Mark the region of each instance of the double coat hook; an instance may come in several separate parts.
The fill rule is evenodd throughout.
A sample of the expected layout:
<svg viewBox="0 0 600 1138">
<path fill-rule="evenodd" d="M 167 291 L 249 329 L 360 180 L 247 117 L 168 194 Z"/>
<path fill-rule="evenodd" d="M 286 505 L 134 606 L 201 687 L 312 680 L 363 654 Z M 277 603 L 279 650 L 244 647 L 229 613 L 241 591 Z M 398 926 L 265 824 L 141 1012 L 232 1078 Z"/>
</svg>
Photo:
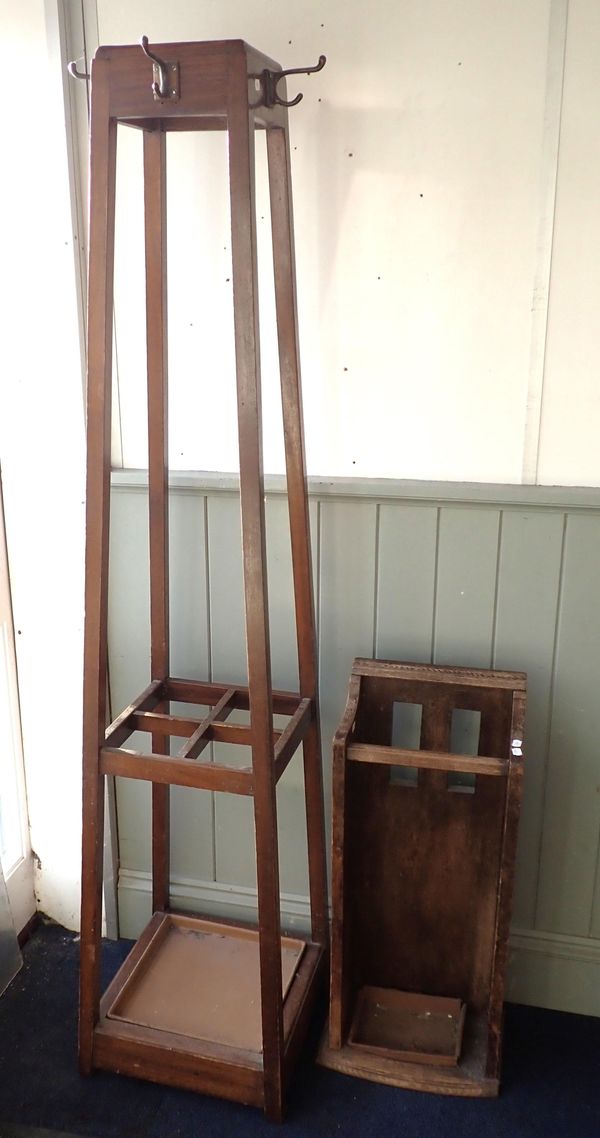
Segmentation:
<svg viewBox="0 0 600 1138">
<path fill-rule="evenodd" d="M 143 52 L 153 62 L 153 80 L 151 87 L 155 100 L 163 101 L 167 99 L 179 99 L 179 63 L 166 62 L 150 50 L 148 36 L 142 35 L 140 42 Z"/>
<path fill-rule="evenodd" d="M 285 76 L 297 74 L 311 74 L 321 71 L 325 65 L 326 59 L 325 55 L 320 55 L 318 62 L 315 66 L 292 68 L 280 71 L 265 69 L 261 76 L 263 87 L 264 105 L 269 108 L 278 105 L 289 107 L 297 105 L 303 99 L 303 94 L 299 93 L 293 100 L 285 100 L 280 97 L 277 91 L 278 84 Z"/>
</svg>

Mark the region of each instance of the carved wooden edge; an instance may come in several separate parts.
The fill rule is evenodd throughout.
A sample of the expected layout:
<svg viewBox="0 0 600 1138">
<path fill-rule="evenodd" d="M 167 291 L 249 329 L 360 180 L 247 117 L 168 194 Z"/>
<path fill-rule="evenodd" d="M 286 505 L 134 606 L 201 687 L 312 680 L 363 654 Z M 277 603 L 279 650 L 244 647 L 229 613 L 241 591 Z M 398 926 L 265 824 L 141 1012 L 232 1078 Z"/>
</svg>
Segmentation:
<svg viewBox="0 0 600 1138">
<path fill-rule="evenodd" d="M 346 703 L 342 718 L 333 736 L 333 750 L 334 758 L 344 750 L 352 733 L 358 709 L 361 690 L 361 676 L 355 672 L 354 666 L 349 681 Z"/>
<path fill-rule="evenodd" d="M 345 971 L 343 964 L 344 952 L 343 930 L 344 926 L 344 830 L 346 759 L 349 740 L 353 734 L 361 692 L 361 677 L 353 671 L 350 677 L 346 704 L 342 718 L 334 736 L 333 746 L 332 799 L 332 878 L 330 988 L 329 1041 L 331 1047 L 338 1048 L 342 1046 L 344 1030 L 345 1013 L 343 988 Z"/>
<path fill-rule="evenodd" d="M 519 817 L 521 808 L 524 765 L 523 755 L 515 756 L 513 746 L 507 781 L 502 840 L 502 852 L 500 874 L 498 884 L 494 950 L 488 1011 L 488 1051 L 486 1073 L 489 1077 L 498 1077 L 501 1061 L 502 1020 L 509 947 L 508 942 L 515 880 Z M 511 739 L 523 739 L 525 722 L 526 700 L 524 692 L 514 692 L 511 725 Z"/>
<path fill-rule="evenodd" d="M 525 673 L 499 670 L 415 663 L 386 660 L 380 660 L 359 657 L 354 660 L 352 674 L 385 678 L 411 679 L 423 682 L 431 682 L 526 691 L 527 677 Z"/>
</svg>

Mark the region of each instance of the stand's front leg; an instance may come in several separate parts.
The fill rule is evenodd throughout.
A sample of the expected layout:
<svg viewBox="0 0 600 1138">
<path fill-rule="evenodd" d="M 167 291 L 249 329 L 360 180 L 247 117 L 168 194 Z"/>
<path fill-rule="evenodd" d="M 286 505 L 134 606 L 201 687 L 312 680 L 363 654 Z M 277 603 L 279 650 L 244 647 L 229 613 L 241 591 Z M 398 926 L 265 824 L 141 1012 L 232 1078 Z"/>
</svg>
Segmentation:
<svg viewBox="0 0 600 1138">
<path fill-rule="evenodd" d="M 249 112 L 246 74 L 240 72 L 240 82 L 229 108 L 229 145 L 234 311 L 236 357 L 243 562 L 251 728 L 257 870 L 265 1113 L 274 1120 L 281 1118 L 283 1101 L 283 1007 L 281 970 L 280 905 L 276 797 L 273 745 L 272 696 L 268 618 L 262 443 L 254 169 L 254 123 Z"/>
</svg>

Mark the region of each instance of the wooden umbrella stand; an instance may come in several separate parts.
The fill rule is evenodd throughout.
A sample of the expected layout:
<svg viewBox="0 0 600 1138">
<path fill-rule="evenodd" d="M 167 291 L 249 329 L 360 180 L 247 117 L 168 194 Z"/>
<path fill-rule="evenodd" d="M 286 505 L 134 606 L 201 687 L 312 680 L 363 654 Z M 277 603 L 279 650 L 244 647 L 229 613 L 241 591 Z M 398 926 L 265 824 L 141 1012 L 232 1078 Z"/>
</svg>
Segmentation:
<svg viewBox="0 0 600 1138">
<path fill-rule="evenodd" d="M 503 1004 L 522 779 L 526 678 L 524 673 L 359 659 L 353 665 L 345 712 L 334 739 L 333 762 L 332 950 L 329 1024 L 321 1043 L 319 1062 L 335 1070 L 400 1087 L 450 1095 L 493 1097 L 499 1090 Z"/>
<path fill-rule="evenodd" d="M 141 45 L 99 48 L 92 65 L 88 367 L 88 458 L 84 712 L 84 784 L 80 1008 L 80 1064 L 82 1072 L 103 1068 L 262 1106 L 270 1119 L 281 1119 L 286 1085 L 327 963 L 328 926 L 322 784 L 309 525 L 299 378 L 287 108 L 281 67 L 241 41 L 162 44 L 150 49 L 144 36 Z M 228 130 L 243 559 L 248 671 L 247 687 L 171 677 L 169 660 L 166 257 L 166 132 Z M 106 706 L 113 278 L 117 124 L 143 129 L 144 156 L 149 476 L 151 683 L 105 731 Z M 291 693 L 271 689 L 261 432 L 254 165 L 254 129 L 266 129 L 277 316 L 299 670 L 299 691 Z M 254 802 L 258 899 L 258 929 L 171 912 L 169 900 L 169 787 L 174 785 L 246 795 Z M 102 999 L 100 989 L 104 783 L 109 774 L 152 783 L 153 917 Z M 276 784 L 301 743 L 303 748 L 312 933 L 307 939 L 281 937 Z M 246 769 L 206 760 L 205 748 L 213 741 L 248 745 L 252 758 Z M 130 735 L 141 730 L 152 739 L 146 754 L 124 749 Z M 249 709 L 249 724 L 227 722 L 235 709 Z M 189 714 L 171 714 L 171 702 L 189 704 Z M 274 730 L 274 715 L 288 717 L 283 730 Z M 179 750 L 171 756 L 171 739 L 179 739 Z"/>
</svg>

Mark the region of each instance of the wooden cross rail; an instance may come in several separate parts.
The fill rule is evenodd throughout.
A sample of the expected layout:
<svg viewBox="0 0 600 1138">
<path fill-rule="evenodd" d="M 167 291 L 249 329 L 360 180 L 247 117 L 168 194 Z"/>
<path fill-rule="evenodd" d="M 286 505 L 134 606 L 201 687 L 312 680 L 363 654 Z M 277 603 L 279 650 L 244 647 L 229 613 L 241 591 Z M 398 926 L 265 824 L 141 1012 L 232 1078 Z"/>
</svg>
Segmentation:
<svg viewBox="0 0 600 1138">
<path fill-rule="evenodd" d="M 252 747 L 255 735 L 251 724 L 232 724 L 223 721 L 235 710 L 244 710 L 249 702 L 247 688 L 222 688 L 218 685 L 167 680 L 153 683 L 121 713 L 106 731 L 105 744 L 101 751 L 101 768 L 103 773 L 150 781 L 154 784 L 170 784 L 249 795 L 255 793 L 252 767 L 239 768 L 223 763 L 196 761 L 209 742 L 215 742 Z M 289 722 L 283 730 L 273 729 L 275 781 L 279 780 L 313 722 L 312 700 L 289 693 L 274 693 L 274 713 L 290 715 Z M 181 693 L 183 686 L 189 702 L 213 704 L 212 710 L 202 720 L 155 710 Z M 152 734 L 153 749 L 146 753 L 126 749 L 122 746 L 136 730 Z M 186 740 L 175 757 L 156 752 L 157 741 L 170 737 L 180 737 Z"/>
<path fill-rule="evenodd" d="M 507 760 L 488 756 L 474 756 L 424 750 L 415 750 L 359 743 L 350 745 L 347 750 L 347 756 L 350 761 L 382 764 L 394 766 L 414 767 L 422 769 L 496 776 L 506 775 L 509 765 Z"/>
<path fill-rule="evenodd" d="M 229 713 L 235 706 L 236 693 L 235 689 L 229 689 L 214 707 L 211 713 L 206 718 L 193 732 L 179 752 L 179 758 L 196 759 L 208 743 L 207 727 L 218 719 L 226 718 Z"/>
<path fill-rule="evenodd" d="M 105 747 L 100 751 L 100 768 L 103 773 L 152 782 L 154 784 L 187 786 L 192 788 L 227 792 L 244 795 L 252 795 L 254 790 L 253 774 L 250 769 L 238 769 L 215 763 L 184 759 L 151 753 L 147 754 Z"/>
</svg>

